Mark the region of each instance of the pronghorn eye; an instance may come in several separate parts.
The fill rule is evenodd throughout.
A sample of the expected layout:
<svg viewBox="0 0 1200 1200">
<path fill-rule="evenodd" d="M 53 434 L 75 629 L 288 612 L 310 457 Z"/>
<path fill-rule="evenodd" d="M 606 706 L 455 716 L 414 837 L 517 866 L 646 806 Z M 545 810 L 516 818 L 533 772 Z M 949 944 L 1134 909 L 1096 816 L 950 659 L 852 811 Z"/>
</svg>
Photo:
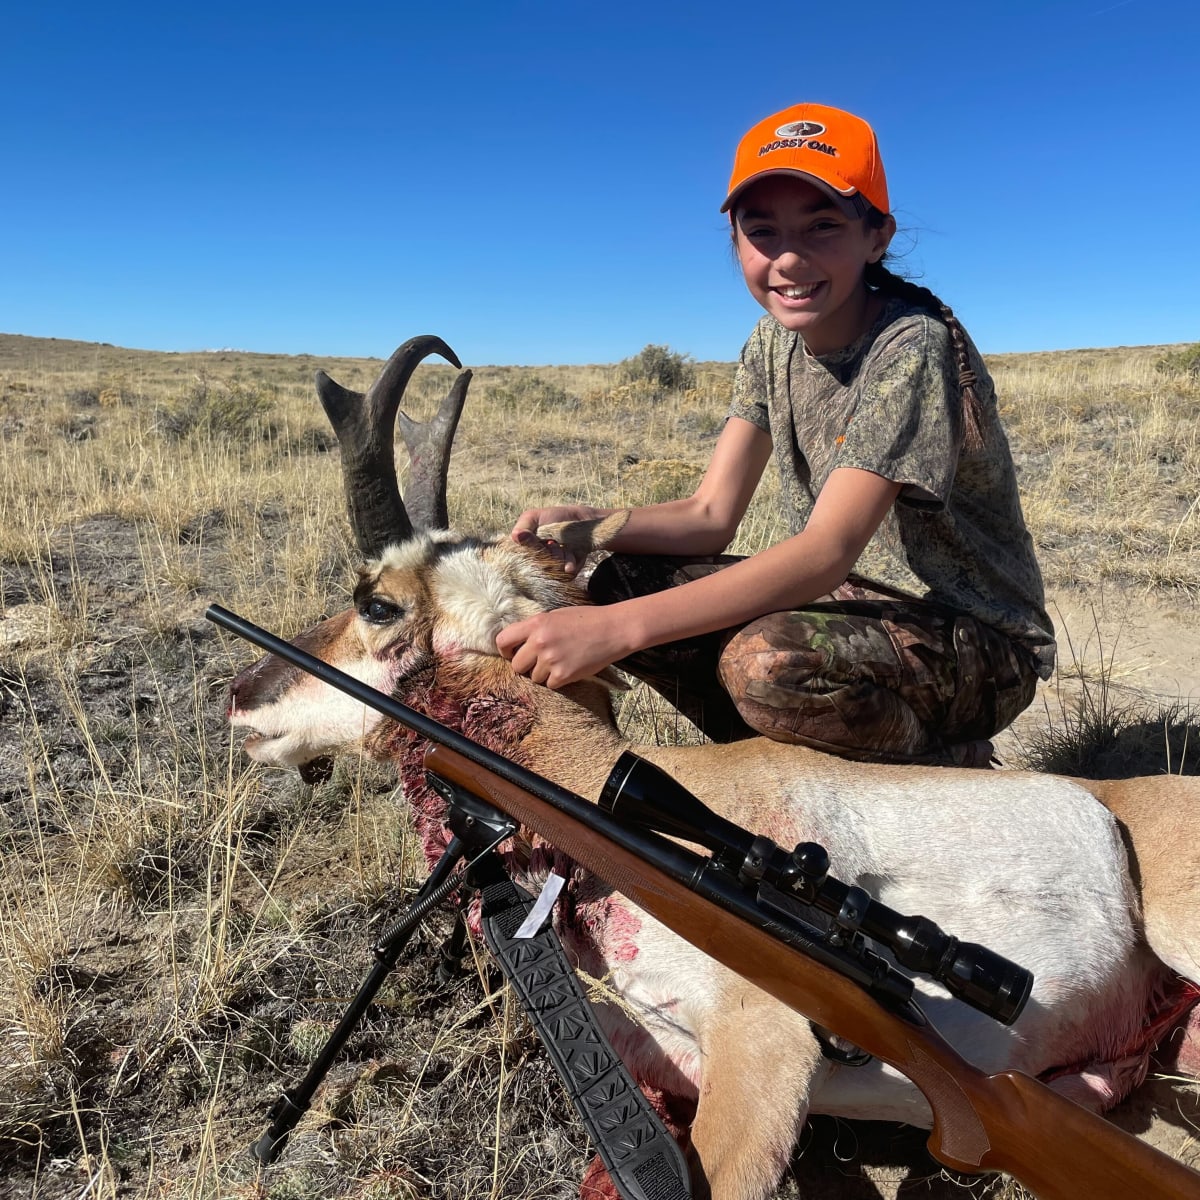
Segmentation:
<svg viewBox="0 0 1200 1200">
<path fill-rule="evenodd" d="M 358 606 L 358 612 L 361 618 L 370 623 L 377 624 L 387 624 L 395 621 L 404 615 L 404 610 L 400 606 L 377 597 L 368 597 Z"/>
</svg>

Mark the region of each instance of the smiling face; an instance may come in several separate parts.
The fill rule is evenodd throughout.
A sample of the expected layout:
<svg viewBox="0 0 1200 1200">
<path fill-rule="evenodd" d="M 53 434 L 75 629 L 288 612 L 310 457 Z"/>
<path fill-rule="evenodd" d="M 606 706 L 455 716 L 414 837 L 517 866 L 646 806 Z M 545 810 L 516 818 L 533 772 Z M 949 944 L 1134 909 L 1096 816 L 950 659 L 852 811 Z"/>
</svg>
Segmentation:
<svg viewBox="0 0 1200 1200">
<path fill-rule="evenodd" d="M 882 258 L 896 227 L 889 215 L 878 229 L 870 226 L 866 220 L 847 214 L 828 194 L 805 180 L 790 176 L 771 176 L 749 185 L 738 198 L 734 212 L 734 234 L 739 260 L 748 289 L 758 302 L 784 327 L 801 335 L 810 352 L 823 355 L 851 343 L 869 328 L 879 302 L 865 287 L 863 267 Z"/>
</svg>

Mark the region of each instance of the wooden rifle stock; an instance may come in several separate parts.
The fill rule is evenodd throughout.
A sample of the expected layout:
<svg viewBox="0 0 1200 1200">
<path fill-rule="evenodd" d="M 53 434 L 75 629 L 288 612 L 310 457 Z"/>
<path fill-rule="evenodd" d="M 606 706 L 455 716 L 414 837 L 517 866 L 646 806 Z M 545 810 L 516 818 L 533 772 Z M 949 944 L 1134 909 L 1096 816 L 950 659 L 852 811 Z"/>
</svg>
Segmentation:
<svg viewBox="0 0 1200 1200">
<path fill-rule="evenodd" d="M 1181 1200 L 1200 1197 L 1200 1174 L 1021 1073 L 1012 1071 L 989 1075 L 968 1063 L 932 1028 L 888 1010 L 859 985 L 774 934 L 772 919 L 730 882 L 727 888 L 704 875 L 706 859 L 644 830 L 634 834 L 595 805 L 570 793 L 561 793 L 562 804 L 524 788 L 443 744 L 432 744 L 424 755 L 427 769 L 489 802 L 543 837 L 686 940 L 792 1008 L 905 1074 L 926 1096 L 935 1117 L 928 1148 L 946 1166 L 964 1172 L 1003 1171 L 1045 1200 Z"/>
</svg>

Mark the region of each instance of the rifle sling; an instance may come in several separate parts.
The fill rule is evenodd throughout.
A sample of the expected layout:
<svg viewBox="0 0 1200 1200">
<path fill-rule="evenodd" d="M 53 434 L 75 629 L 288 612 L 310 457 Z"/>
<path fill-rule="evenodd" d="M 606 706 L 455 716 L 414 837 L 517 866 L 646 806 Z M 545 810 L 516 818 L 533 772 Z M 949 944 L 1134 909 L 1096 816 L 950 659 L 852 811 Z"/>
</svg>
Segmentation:
<svg viewBox="0 0 1200 1200">
<path fill-rule="evenodd" d="M 520 999 L 618 1191 L 625 1200 L 690 1200 L 688 1167 L 676 1142 L 668 1133 L 604 1035 L 553 928 L 548 923 L 532 937 L 518 939 L 513 936 L 533 906 L 534 900 L 512 882 L 494 857 L 487 870 L 477 868 L 476 876 L 482 898 L 482 927 L 489 947 Z"/>
</svg>

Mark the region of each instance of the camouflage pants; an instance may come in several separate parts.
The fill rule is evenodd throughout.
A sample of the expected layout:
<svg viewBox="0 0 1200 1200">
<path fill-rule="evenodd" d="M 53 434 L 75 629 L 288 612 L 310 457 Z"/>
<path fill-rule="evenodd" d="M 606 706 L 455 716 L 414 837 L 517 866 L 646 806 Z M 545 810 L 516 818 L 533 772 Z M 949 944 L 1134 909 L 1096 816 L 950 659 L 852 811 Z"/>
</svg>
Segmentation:
<svg viewBox="0 0 1200 1200">
<path fill-rule="evenodd" d="M 853 577 L 828 596 L 800 610 L 767 614 L 742 627 L 678 641 L 634 654 L 616 665 L 652 685 L 714 741 L 732 741 L 760 733 L 779 741 L 798 742 L 859 760 L 950 763 L 965 760 L 958 747 L 985 739 L 1009 724 L 1032 701 L 1038 677 L 1031 657 L 1002 633 L 962 613 L 885 590 Z M 614 555 L 598 565 L 588 584 L 592 599 L 602 604 L 660 591 L 699 578 L 738 560 L 729 556 L 701 559 Z"/>
</svg>

